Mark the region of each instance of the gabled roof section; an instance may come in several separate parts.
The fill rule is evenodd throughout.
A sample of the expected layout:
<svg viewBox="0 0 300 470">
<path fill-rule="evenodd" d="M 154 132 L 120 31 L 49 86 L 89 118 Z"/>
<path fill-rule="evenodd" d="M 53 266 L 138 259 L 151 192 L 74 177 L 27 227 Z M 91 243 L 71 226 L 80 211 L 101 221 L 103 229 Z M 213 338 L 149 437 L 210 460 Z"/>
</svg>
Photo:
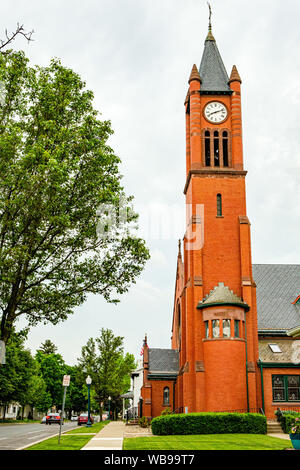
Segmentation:
<svg viewBox="0 0 300 470">
<path fill-rule="evenodd" d="M 287 331 L 297 329 L 300 325 L 300 303 L 292 304 L 299 295 L 300 279 L 300 265 L 273 265 L 261 264 L 259 265 L 253 265 L 253 277 L 257 287 L 258 330 L 261 332 L 270 331 Z"/>
<path fill-rule="evenodd" d="M 149 374 L 177 374 L 179 370 L 179 354 L 178 350 L 170 349 L 155 349 L 151 348 L 153 349 L 149 349 Z"/>
<path fill-rule="evenodd" d="M 231 94 L 232 91 L 229 85 L 229 77 L 226 70 L 215 40 L 213 36 L 211 31 L 209 31 L 209 34 L 205 42 L 204 52 L 203 54 L 199 71 L 202 83 L 200 93 L 220 93 Z"/>
<path fill-rule="evenodd" d="M 219 285 L 214 288 L 203 300 L 199 303 L 197 308 L 200 309 L 215 305 L 234 305 L 239 306 L 249 311 L 249 306 L 239 297 L 223 283 L 219 283 Z"/>
<path fill-rule="evenodd" d="M 259 339 L 259 357 L 262 362 L 271 363 L 291 363 L 300 364 L 300 360 L 299 356 L 296 351 L 293 341 L 288 341 L 284 339 L 280 340 L 276 339 L 276 344 L 279 348 L 281 352 L 273 352 L 270 346 L 270 340 L 263 340 Z"/>
</svg>

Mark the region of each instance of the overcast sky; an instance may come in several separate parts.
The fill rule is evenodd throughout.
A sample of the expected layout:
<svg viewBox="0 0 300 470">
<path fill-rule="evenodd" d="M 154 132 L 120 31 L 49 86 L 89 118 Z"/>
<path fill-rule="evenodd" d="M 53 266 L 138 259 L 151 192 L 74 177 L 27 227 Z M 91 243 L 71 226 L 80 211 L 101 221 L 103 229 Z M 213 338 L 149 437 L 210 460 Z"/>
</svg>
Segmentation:
<svg viewBox="0 0 300 470">
<path fill-rule="evenodd" d="M 170 348 L 171 326 L 178 241 L 183 235 L 185 167 L 185 120 L 184 105 L 190 72 L 194 63 L 200 65 L 208 24 L 208 8 L 205 0 L 75 0 L 11 0 L 1 5 L 1 32 L 14 30 L 17 22 L 24 25 L 27 30 L 35 29 L 34 42 L 15 41 L 15 49 L 23 48 L 33 64 L 47 65 L 52 57 L 59 57 L 64 65 L 77 71 L 95 95 L 95 108 L 101 112 L 103 119 L 110 119 L 115 132 L 109 143 L 122 160 L 121 171 L 126 192 L 134 196 L 136 209 L 141 213 L 140 224 L 152 256 L 143 274 L 118 306 L 107 305 L 101 297 L 92 296 L 65 322 L 55 326 L 41 326 L 31 329 L 27 345 L 34 352 L 47 338 L 52 340 L 68 364 L 75 364 L 83 346 L 91 336 L 95 338 L 102 327 L 112 329 L 116 335 L 124 336 L 125 350 L 139 358 L 143 337 L 147 333 L 150 347 Z M 213 11 L 213 32 L 228 73 L 235 63 L 244 82 L 242 87 L 245 167 L 248 171 L 247 182 L 247 199 L 248 215 L 252 225 L 252 255 L 254 263 L 300 264 L 299 230 L 300 222 L 299 196 L 300 144 L 299 122 L 300 116 L 300 0 L 211 0 Z M 147 213 L 163 213 L 169 213 L 168 226 L 158 225 L 157 231 L 148 230 Z"/>
</svg>

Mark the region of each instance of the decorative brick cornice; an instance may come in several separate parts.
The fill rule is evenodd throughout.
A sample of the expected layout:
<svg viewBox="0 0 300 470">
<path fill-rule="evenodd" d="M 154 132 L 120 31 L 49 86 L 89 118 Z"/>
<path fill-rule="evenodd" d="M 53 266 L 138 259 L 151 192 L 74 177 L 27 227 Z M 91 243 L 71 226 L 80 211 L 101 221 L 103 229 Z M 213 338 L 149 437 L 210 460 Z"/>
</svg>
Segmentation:
<svg viewBox="0 0 300 470">
<path fill-rule="evenodd" d="M 242 224 L 247 225 L 251 225 L 249 220 L 247 216 L 239 216 L 239 222 L 242 226 Z"/>
<path fill-rule="evenodd" d="M 203 286 L 203 281 L 202 277 L 198 276 L 195 276 L 194 279 L 194 286 Z"/>
<path fill-rule="evenodd" d="M 250 373 L 255 373 L 256 371 L 256 367 L 255 363 L 251 362 L 248 362 L 247 365 L 247 371 Z"/>
<path fill-rule="evenodd" d="M 184 194 L 186 194 L 192 176 L 211 177 L 217 176 L 226 177 L 241 177 L 245 178 L 248 172 L 243 170 L 236 170 L 232 168 L 227 169 L 225 168 L 220 169 L 214 168 L 203 168 L 201 169 L 194 169 L 189 171 L 189 172 L 184 190 Z"/>
<path fill-rule="evenodd" d="M 198 372 L 205 372 L 205 368 L 204 363 L 203 361 L 196 361 L 195 364 L 195 371 Z"/>
</svg>

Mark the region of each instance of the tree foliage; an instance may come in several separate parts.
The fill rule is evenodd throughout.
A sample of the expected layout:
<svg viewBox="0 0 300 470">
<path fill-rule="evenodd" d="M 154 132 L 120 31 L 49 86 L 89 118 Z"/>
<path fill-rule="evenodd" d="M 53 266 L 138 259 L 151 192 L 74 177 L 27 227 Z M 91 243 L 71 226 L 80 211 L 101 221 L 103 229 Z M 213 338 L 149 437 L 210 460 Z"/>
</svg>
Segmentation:
<svg viewBox="0 0 300 470">
<path fill-rule="evenodd" d="M 134 356 L 128 353 L 124 354 L 123 341 L 124 337 L 115 336 L 111 330 L 102 328 L 100 334 L 96 339 L 90 338 L 86 345 L 82 349 L 82 354 L 78 361 L 79 366 L 85 376 L 90 375 L 92 379 L 92 386 L 95 391 L 100 404 L 100 414 L 102 411 L 101 403 L 107 403 L 109 397 L 115 402 L 121 394 L 127 392 L 130 387 L 130 374 L 135 368 L 135 363 Z"/>
<path fill-rule="evenodd" d="M 85 88 L 85 84 L 75 72 L 63 66 L 59 60 L 52 60 L 48 67 L 30 67 L 24 53 L 10 51 L 6 54 L 0 54 L 0 210 L 0 308 L 1 315 L 0 339 L 7 342 L 15 322 L 21 315 L 26 315 L 29 325 L 35 325 L 40 322 L 56 324 L 69 316 L 76 307 L 84 302 L 88 293 L 100 294 L 109 302 L 117 302 L 119 295 L 125 293 L 141 272 L 149 255 L 143 240 L 130 235 L 127 229 L 137 218 L 131 207 L 131 198 L 125 196 L 118 167 L 120 160 L 106 142 L 112 133 L 110 122 L 99 120 L 97 111 L 93 107 L 93 93 Z M 116 218 L 107 221 L 108 207 L 115 209 Z M 103 229 L 100 237 L 96 227 Z"/>
<path fill-rule="evenodd" d="M 39 351 L 42 353 L 47 355 L 56 353 L 57 352 L 57 348 L 54 343 L 50 340 L 45 340 L 44 344 L 43 342 L 42 344 L 38 350 Z"/>
<path fill-rule="evenodd" d="M 46 354 L 42 353 L 42 352 L 38 350 L 35 357 L 39 365 L 41 376 L 42 376 L 46 386 L 46 391 L 51 399 L 51 407 L 55 407 L 57 409 L 61 409 L 62 404 L 63 388 L 62 384 L 63 382 L 63 377 L 66 371 L 66 365 L 61 355 L 56 353 Z"/>
<path fill-rule="evenodd" d="M 23 332 L 17 333 L 13 332 L 6 348 L 6 364 L 0 368 L 0 404 L 4 406 L 12 402 L 18 402 L 24 406 L 27 400 L 27 393 L 31 379 L 34 373 L 34 361 L 29 350 L 25 348 L 24 343 L 27 333 Z"/>
</svg>

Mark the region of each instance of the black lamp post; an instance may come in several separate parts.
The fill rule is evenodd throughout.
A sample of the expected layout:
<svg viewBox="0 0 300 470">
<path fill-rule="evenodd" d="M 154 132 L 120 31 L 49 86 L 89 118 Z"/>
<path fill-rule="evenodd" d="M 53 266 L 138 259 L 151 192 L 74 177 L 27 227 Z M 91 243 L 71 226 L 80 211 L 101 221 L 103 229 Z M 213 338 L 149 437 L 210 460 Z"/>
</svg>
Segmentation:
<svg viewBox="0 0 300 470">
<path fill-rule="evenodd" d="M 110 406 L 111 398 L 109 395 L 108 399 L 109 409 L 108 417 L 109 415 L 109 421 L 110 419 Z"/>
<path fill-rule="evenodd" d="M 86 382 L 88 389 L 88 421 L 86 427 L 91 427 L 90 414 L 90 388 L 92 381 L 91 377 L 89 375 L 86 380 Z"/>
</svg>

